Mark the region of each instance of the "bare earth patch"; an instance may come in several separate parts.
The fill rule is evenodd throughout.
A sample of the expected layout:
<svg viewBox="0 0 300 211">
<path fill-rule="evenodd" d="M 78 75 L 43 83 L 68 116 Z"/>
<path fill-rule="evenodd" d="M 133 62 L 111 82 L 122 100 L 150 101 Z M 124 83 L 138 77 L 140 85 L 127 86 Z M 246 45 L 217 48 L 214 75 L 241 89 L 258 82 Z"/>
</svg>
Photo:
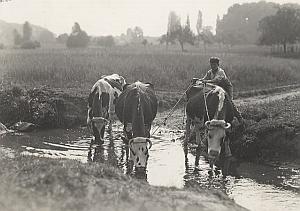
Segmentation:
<svg viewBox="0 0 300 211">
<path fill-rule="evenodd" d="M 25 156 L 16 156 L 15 158 L 1 157 L 0 162 L 1 167 L 0 172 L 0 208 L 2 210 L 101 210 L 105 211 L 114 210 L 179 210 L 247 210 L 234 203 L 224 193 L 200 189 L 187 190 L 183 190 L 175 188 L 154 187 L 125 175 L 117 169 L 106 165 L 97 163 L 83 164 L 77 161 L 40 158 Z"/>
</svg>

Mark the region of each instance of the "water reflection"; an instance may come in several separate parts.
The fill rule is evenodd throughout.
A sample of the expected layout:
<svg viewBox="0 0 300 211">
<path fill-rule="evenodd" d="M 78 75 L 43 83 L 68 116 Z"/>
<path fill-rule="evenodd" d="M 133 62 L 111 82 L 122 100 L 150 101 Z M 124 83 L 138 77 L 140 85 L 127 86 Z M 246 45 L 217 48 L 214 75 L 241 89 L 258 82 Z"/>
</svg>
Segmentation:
<svg viewBox="0 0 300 211">
<path fill-rule="evenodd" d="M 109 138 L 109 140 L 104 142 L 104 144 L 98 145 L 91 143 L 89 148 L 88 157 L 88 162 L 93 162 L 106 163 L 122 169 L 125 174 L 130 175 L 140 180 L 148 181 L 147 180 L 147 169 L 135 169 L 133 166 L 133 162 L 128 159 L 129 157 L 129 150 L 128 145 L 124 144 L 120 137 L 114 138 L 113 136 Z"/>
</svg>

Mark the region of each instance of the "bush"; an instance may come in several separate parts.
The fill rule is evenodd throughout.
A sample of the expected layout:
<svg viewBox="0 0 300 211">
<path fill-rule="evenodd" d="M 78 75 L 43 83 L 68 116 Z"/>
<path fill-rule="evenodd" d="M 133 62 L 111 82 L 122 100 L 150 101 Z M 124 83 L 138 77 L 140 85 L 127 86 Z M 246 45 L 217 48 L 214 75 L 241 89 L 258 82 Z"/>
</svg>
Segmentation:
<svg viewBox="0 0 300 211">
<path fill-rule="evenodd" d="M 115 41 L 113 37 L 114 36 L 105 36 L 97 38 L 96 42 L 97 44 L 97 45 L 105 47 L 110 47 L 115 46 Z"/>
<path fill-rule="evenodd" d="M 87 47 L 89 42 L 89 38 L 86 32 L 82 31 L 79 32 L 75 34 L 72 34 L 69 36 L 66 44 L 68 48 L 83 48 Z"/>
<path fill-rule="evenodd" d="M 22 43 L 20 47 L 22 48 L 20 49 L 33 49 L 41 47 L 41 46 L 40 42 L 36 41 L 26 41 Z"/>
</svg>

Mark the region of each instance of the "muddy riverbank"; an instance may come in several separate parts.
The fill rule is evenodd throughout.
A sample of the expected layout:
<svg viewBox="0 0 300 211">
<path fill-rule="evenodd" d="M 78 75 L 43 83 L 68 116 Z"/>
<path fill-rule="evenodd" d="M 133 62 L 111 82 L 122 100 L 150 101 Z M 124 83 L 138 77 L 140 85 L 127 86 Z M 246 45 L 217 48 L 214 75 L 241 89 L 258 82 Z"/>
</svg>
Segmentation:
<svg viewBox="0 0 300 211">
<path fill-rule="evenodd" d="M 19 162 L 19 156 L 32 156 L 37 160 L 46 158 L 50 158 L 59 162 L 63 159 L 77 160 L 88 166 L 99 164 L 112 168 L 126 175 L 130 175 L 131 179 L 135 178 L 141 183 L 155 186 L 172 187 L 171 190 L 187 190 L 196 188 L 197 192 L 212 190 L 213 192 L 220 191 L 238 204 L 250 210 L 260 210 L 264 211 L 271 210 L 298 210 L 300 206 L 299 195 L 300 185 L 299 180 L 300 176 L 299 161 L 295 161 L 282 163 L 262 164 L 231 159 L 226 160 L 221 170 L 214 171 L 213 175 L 209 174 L 210 170 L 208 162 L 206 158 L 202 153 L 198 154 L 195 146 L 184 147 L 183 140 L 184 131 L 177 129 L 169 129 L 164 126 L 159 128 L 157 132 L 152 138 L 153 145 L 149 152 L 149 158 L 146 172 L 141 174 L 133 171 L 128 164 L 128 148 L 123 142 L 120 136 L 122 133 L 122 125 L 117 123 L 113 125 L 113 133 L 111 137 L 106 133 L 104 144 L 100 145 L 91 144 L 92 136 L 86 127 L 82 127 L 71 129 L 61 129 L 39 130 L 24 134 L 13 133 L 2 136 L 0 143 L 1 155 L 10 156 L 14 161 Z M 24 174 L 33 171 L 38 175 L 31 175 L 34 177 L 45 172 L 34 171 L 29 166 L 26 172 L 21 172 Z M 5 165 L 11 165 L 11 162 L 0 164 Z M 116 183 L 113 179 L 107 182 Z M 159 188 L 162 192 L 166 189 Z M 48 174 L 58 173 L 54 171 Z M 178 206 L 177 210 L 182 210 Z M 51 161 L 48 165 L 52 165 Z M 20 162 L 20 166 L 24 165 Z M 225 172 L 227 176 L 224 177 Z"/>
<path fill-rule="evenodd" d="M 0 209 L 3 210 L 88 210 L 101 210 L 105 211 L 114 210 L 183 210 L 246 210 L 233 202 L 224 194 L 218 191 L 207 190 L 194 188 L 189 190 L 184 190 L 175 188 L 159 187 L 151 186 L 144 182 L 132 178 L 124 174 L 118 169 L 105 164 L 97 163 L 93 163 L 85 164 L 78 161 L 61 159 L 39 158 L 28 156 L 15 155 L 14 153 L 0 149 L 1 156 L 0 161 L 1 168 L 0 173 Z"/>
<path fill-rule="evenodd" d="M 263 161 L 274 160 L 284 158 L 296 158 L 300 156 L 300 116 L 299 112 L 300 108 L 300 91 L 298 87 L 297 89 L 269 95 L 262 95 L 246 98 L 237 99 L 236 102 L 246 121 L 246 129 L 242 131 L 237 122 L 233 122 L 232 130 L 229 132 L 233 153 L 238 158 L 253 161 Z M 9 127 L 18 121 L 22 121 L 34 123 L 38 129 L 53 128 L 72 128 L 85 125 L 86 117 L 86 101 L 88 94 L 83 92 L 76 92 L 76 90 L 54 90 L 47 87 L 25 90 L 14 87 L 14 88 L 0 92 L 0 119 L 2 123 Z M 181 96 L 175 93 L 158 92 L 159 106 L 160 111 L 154 122 L 154 129 L 163 122 L 164 118 L 168 115 L 170 109 Z M 181 105 L 167 121 L 167 126 L 173 128 L 184 129 L 184 115 L 183 108 Z"/>
</svg>

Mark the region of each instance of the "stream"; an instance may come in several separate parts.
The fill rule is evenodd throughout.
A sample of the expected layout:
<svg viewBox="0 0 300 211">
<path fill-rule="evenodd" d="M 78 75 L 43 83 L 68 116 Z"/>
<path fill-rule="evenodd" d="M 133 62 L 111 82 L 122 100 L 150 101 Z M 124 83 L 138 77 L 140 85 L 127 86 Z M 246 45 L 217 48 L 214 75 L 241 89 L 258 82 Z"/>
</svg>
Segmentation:
<svg viewBox="0 0 300 211">
<path fill-rule="evenodd" d="M 216 171 L 212 176 L 208 173 L 210 169 L 207 161 L 204 156 L 198 154 L 193 147 L 185 148 L 182 143 L 183 139 L 183 131 L 179 130 L 171 130 L 167 128 L 161 128 L 152 139 L 153 145 L 149 152 L 149 157 L 146 174 L 140 179 L 145 180 L 151 185 L 184 188 L 193 187 L 207 189 L 215 189 L 220 190 L 225 193 L 237 203 L 250 210 L 300 210 L 300 160 L 282 163 L 279 165 L 264 165 L 246 162 L 240 163 L 234 160 L 229 162 L 229 176 L 223 177 L 221 171 Z M 85 163 L 88 162 L 98 162 L 107 163 L 119 167 L 126 174 L 133 174 L 129 170 L 127 163 L 128 148 L 123 142 L 121 138 L 122 131 L 120 125 L 114 125 L 113 130 L 113 137 L 109 140 L 107 136 L 103 145 L 91 145 L 92 136 L 86 128 L 45 130 L 28 133 L 16 133 L 0 136 L 0 148 L 9 152 L 19 153 L 25 155 L 29 155 L 54 158 L 60 158 L 75 159 Z"/>
</svg>

